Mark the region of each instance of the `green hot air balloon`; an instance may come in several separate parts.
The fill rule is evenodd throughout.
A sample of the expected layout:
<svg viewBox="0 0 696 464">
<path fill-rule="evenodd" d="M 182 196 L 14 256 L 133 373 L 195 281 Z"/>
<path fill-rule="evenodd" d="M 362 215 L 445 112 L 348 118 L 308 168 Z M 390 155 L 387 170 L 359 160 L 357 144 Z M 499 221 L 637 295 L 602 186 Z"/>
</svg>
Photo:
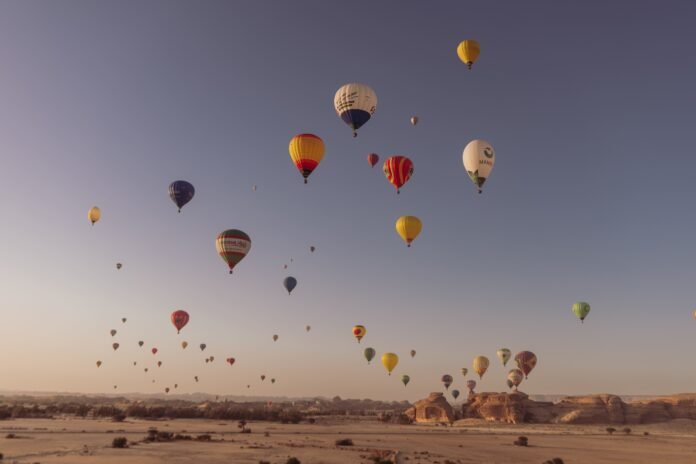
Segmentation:
<svg viewBox="0 0 696 464">
<path fill-rule="evenodd" d="M 402 374 L 401 380 L 405 387 L 406 386 L 407 386 L 410 381 L 410 376 L 404 374 L 403 376 Z"/>
<path fill-rule="evenodd" d="M 368 363 L 369 364 L 376 354 L 376 352 L 374 348 L 369 347 L 364 349 L 364 356 Z"/>
<path fill-rule="evenodd" d="M 588 303 L 580 301 L 573 305 L 572 310 L 576 317 L 579 318 L 582 323 L 584 320 L 590 312 L 590 306 Z"/>
</svg>

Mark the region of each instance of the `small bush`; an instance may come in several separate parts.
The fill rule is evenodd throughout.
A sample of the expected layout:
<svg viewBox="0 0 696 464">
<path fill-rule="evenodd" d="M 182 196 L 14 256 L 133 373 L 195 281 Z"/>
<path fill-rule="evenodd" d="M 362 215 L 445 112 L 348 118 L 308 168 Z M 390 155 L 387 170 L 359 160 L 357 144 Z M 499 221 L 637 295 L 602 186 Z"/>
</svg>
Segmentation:
<svg viewBox="0 0 696 464">
<path fill-rule="evenodd" d="M 642 433 L 644 434 L 642 435 L 646 436 L 650 435 L 648 431 L 646 431 Z"/>
<path fill-rule="evenodd" d="M 290 457 L 286 462 L 286 464 L 301 464 L 301 462 L 298 458 L 294 457 Z"/>
<path fill-rule="evenodd" d="M 118 437 L 113 439 L 112 444 L 112 448 L 128 448 L 128 442 L 126 437 Z"/>
<path fill-rule="evenodd" d="M 524 436 L 517 437 L 519 438 L 512 443 L 516 446 L 522 446 L 527 447 L 528 445 L 528 438 Z"/>
<path fill-rule="evenodd" d="M 607 433 L 611 435 L 616 431 L 616 429 L 612 427 L 607 427 L 606 430 Z"/>
<path fill-rule="evenodd" d="M 5 437 L 7 439 L 13 439 L 17 438 L 16 434 L 12 433 L 8 433 Z"/>
<path fill-rule="evenodd" d="M 335 441 L 335 446 L 353 446 L 354 444 L 352 440 L 353 439 L 348 438 L 346 439 L 339 439 Z"/>
<path fill-rule="evenodd" d="M 630 428 L 627 427 L 622 429 L 623 432 L 628 435 L 629 434 L 632 432 L 631 428 Z"/>
<path fill-rule="evenodd" d="M 121 413 L 117 414 L 116 413 L 113 417 L 112 415 L 112 420 L 115 422 L 122 422 L 126 419 L 126 415 Z"/>
<path fill-rule="evenodd" d="M 316 419 L 314 418 L 309 418 L 308 421 L 309 424 L 314 424 L 316 423 Z"/>
</svg>

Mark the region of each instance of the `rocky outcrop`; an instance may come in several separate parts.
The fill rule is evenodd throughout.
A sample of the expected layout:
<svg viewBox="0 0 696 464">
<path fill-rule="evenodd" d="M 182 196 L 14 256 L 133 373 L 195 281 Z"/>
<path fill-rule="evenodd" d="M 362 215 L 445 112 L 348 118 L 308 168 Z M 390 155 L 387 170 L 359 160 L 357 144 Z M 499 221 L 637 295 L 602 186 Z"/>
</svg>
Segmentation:
<svg viewBox="0 0 696 464">
<path fill-rule="evenodd" d="M 416 402 L 413 407 L 406 410 L 405 414 L 412 420 L 418 423 L 450 423 L 454 421 L 455 417 L 454 410 L 444 397 L 442 392 L 433 392 L 425 399 Z"/>
<path fill-rule="evenodd" d="M 556 422 L 567 424 L 624 424 L 626 420 L 625 417 L 625 405 L 619 396 L 604 394 L 598 395 L 570 397 L 565 398 L 552 406 L 557 418 Z"/>
</svg>

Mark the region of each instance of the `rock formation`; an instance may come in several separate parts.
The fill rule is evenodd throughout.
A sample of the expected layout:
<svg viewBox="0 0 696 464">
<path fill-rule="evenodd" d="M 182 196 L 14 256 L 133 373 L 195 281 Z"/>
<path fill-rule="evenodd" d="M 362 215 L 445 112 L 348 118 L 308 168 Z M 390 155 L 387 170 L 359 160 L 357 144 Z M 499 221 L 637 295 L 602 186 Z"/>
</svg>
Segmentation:
<svg viewBox="0 0 696 464">
<path fill-rule="evenodd" d="M 414 421 L 418 423 L 449 423 L 453 422 L 455 418 L 455 414 L 453 409 L 444 397 L 442 392 L 433 392 L 425 399 L 416 402 L 413 407 L 406 410 L 405 414 Z"/>
</svg>

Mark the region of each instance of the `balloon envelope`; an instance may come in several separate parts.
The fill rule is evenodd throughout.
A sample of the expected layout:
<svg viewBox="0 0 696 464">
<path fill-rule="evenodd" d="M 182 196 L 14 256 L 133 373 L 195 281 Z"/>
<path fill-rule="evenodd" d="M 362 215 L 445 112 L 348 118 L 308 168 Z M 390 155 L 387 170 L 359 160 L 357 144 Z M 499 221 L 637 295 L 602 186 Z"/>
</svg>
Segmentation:
<svg viewBox="0 0 696 464">
<path fill-rule="evenodd" d="M 207 345 L 205 343 L 201 343 L 199 346 L 201 351 L 204 351 L 205 350 Z"/>
<path fill-rule="evenodd" d="M 515 356 L 515 360 L 517 364 L 519 369 L 523 372 L 526 379 L 529 374 L 535 367 L 537 363 L 537 359 L 536 355 L 532 352 L 528 351 L 522 351 Z"/>
<path fill-rule="evenodd" d="M 235 267 L 249 252 L 251 247 L 251 241 L 249 236 L 241 230 L 233 229 L 229 229 L 217 235 L 216 244 L 216 248 L 219 255 L 228 264 L 230 275 Z"/>
<path fill-rule="evenodd" d="M 368 363 L 369 364 L 376 354 L 376 350 L 373 348 L 369 347 L 364 349 L 364 356 Z"/>
<path fill-rule="evenodd" d="M 361 325 L 357 325 L 353 327 L 352 332 L 357 341 L 360 342 L 363 337 L 364 337 L 366 333 L 366 328 Z"/>
<path fill-rule="evenodd" d="M 313 134 L 304 133 L 306 134 L 299 134 L 292 138 L 289 144 L 289 153 L 292 161 L 303 177 L 306 184 L 309 176 L 318 166 L 322 160 L 324 155 L 325 149 L 324 143 L 321 138 Z"/>
<path fill-rule="evenodd" d="M 455 400 L 457 399 L 460 394 L 460 391 L 456 389 L 453 389 L 451 392 L 452 395 Z"/>
<path fill-rule="evenodd" d="M 524 378 L 524 372 L 519 369 L 511 369 L 508 374 L 507 378 L 514 387 L 518 387 L 523 380 Z"/>
<path fill-rule="evenodd" d="M 505 366 L 509 360 L 511 356 L 511 352 L 509 349 L 505 348 L 500 348 L 502 349 L 497 350 L 497 355 L 500 360 L 503 364 L 503 366 Z"/>
<path fill-rule="evenodd" d="M 398 356 L 394 353 L 386 353 L 382 355 L 381 360 L 383 365 L 389 374 L 390 376 L 391 373 L 398 363 Z"/>
<path fill-rule="evenodd" d="M 451 384 L 452 384 L 453 380 L 452 376 L 447 374 L 446 374 L 441 377 L 442 384 L 443 383 L 446 389 L 448 389 Z"/>
<path fill-rule="evenodd" d="M 100 209 L 98 207 L 94 206 L 88 212 L 88 219 L 91 223 L 93 225 L 100 219 L 101 215 Z"/>
<path fill-rule="evenodd" d="M 177 310 L 171 313 L 171 321 L 177 330 L 178 334 L 182 328 L 186 326 L 190 319 L 189 315 L 186 311 L 182 310 Z"/>
<path fill-rule="evenodd" d="M 186 181 L 182 180 L 178 180 L 171 183 L 168 189 L 170 197 L 177 207 L 180 213 L 182 207 L 192 200 L 195 194 L 195 190 L 194 186 L 190 183 Z"/>
<path fill-rule="evenodd" d="M 582 323 L 589 313 L 591 309 L 589 303 L 584 302 L 580 301 L 575 303 L 572 308 L 573 312 Z"/>
<path fill-rule="evenodd" d="M 334 97 L 334 106 L 337 114 L 353 131 L 353 137 L 357 136 L 357 130 L 370 120 L 376 110 L 377 104 L 377 97 L 373 89 L 364 84 L 356 83 L 349 83 L 339 88 Z"/>
<path fill-rule="evenodd" d="M 155 355 L 158 351 L 159 350 L 155 347 L 154 346 L 151 350 L 152 354 Z"/>
<path fill-rule="evenodd" d="M 470 39 L 460 42 L 457 48 L 457 54 L 461 61 L 467 65 L 468 69 L 471 69 L 473 64 L 479 56 L 480 52 L 480 46 L 478 42 Z"/>
<path fill-rule="evenodd" d="M 412 358 L 415 357 L 416 354 L 416 350 L 411 350 L 410 353 Z"/>
<path fill-rule="evenodd" d="M 410 247 L 412 242 L 418 237 L 422 229 L 422 224 L 419 218 L 412 216 L 400 216 L 395 223 L 395 229 L 404 242 Z"/>
<path fill-rule="evenodd" d="M 403 376 L 402 374 L 401 380 L 405 387 L 406 386 L 407 386 L 410 381 L 410 376 L 404 374 Z"/>
<path fill-rule="evenodd" d="M 113 342 L 112 347 L 114 351 L 118 349 L 120 345 L 118 344 L 120 343 L 114 343 Z"/>
<path fill-rule="evenodd" d="M 405 185 L 413 174 L 414 168 L 412 161 L 408 158 L 400 155 L 389 157 L 383 164 L 383 171 L 388 181 L 397 189 L 397 193 L 399 193 L 401 187 Z"/>
<path fill-rule="evenodd" d="M 478 374 L 481 379 L 490 364 L 488 358 L 484 356 L 477 356 L 473 361 L 473 367 L 474 371 Z"/>
<path fill-rule="evenodd" d="M 473 392 L 473 391 L 476 387 L 477 383 L 475 380 L 468 380 L 466 383 L 467 388 L 471 391 Z"/>
<path fill-rule="evenodd" d="M 480 194 L 483 186 L 490 174 L 494 166 L 495 160 L 495 152 L 491 144 L 484 140 L 477 139 L 472 141 L 467 144 L 463 152 L 463 164 L 471 180 L 477 188 Z"/>
<path fill-rule="evenodd" d="M 379 160 L 379 156 L 378 155 L 374 153 L 370 153 L 367 157 L 368 163 L 373 167 L 377 164 Z"/>
<path fill-rule="evenodd" d="M 461 368 L 461 372 L 463 376 L 466 376 L 468 372 L 468 369 L 466 368 Z"/>
<path fill-rule="evenodd" d="M 284 279 L 283 284 L 285 288 L 288 292 L 289 295 L 297 285 L 297 281 L 294 277 L 290 276 L 289 276 Z"/>
</svg>

